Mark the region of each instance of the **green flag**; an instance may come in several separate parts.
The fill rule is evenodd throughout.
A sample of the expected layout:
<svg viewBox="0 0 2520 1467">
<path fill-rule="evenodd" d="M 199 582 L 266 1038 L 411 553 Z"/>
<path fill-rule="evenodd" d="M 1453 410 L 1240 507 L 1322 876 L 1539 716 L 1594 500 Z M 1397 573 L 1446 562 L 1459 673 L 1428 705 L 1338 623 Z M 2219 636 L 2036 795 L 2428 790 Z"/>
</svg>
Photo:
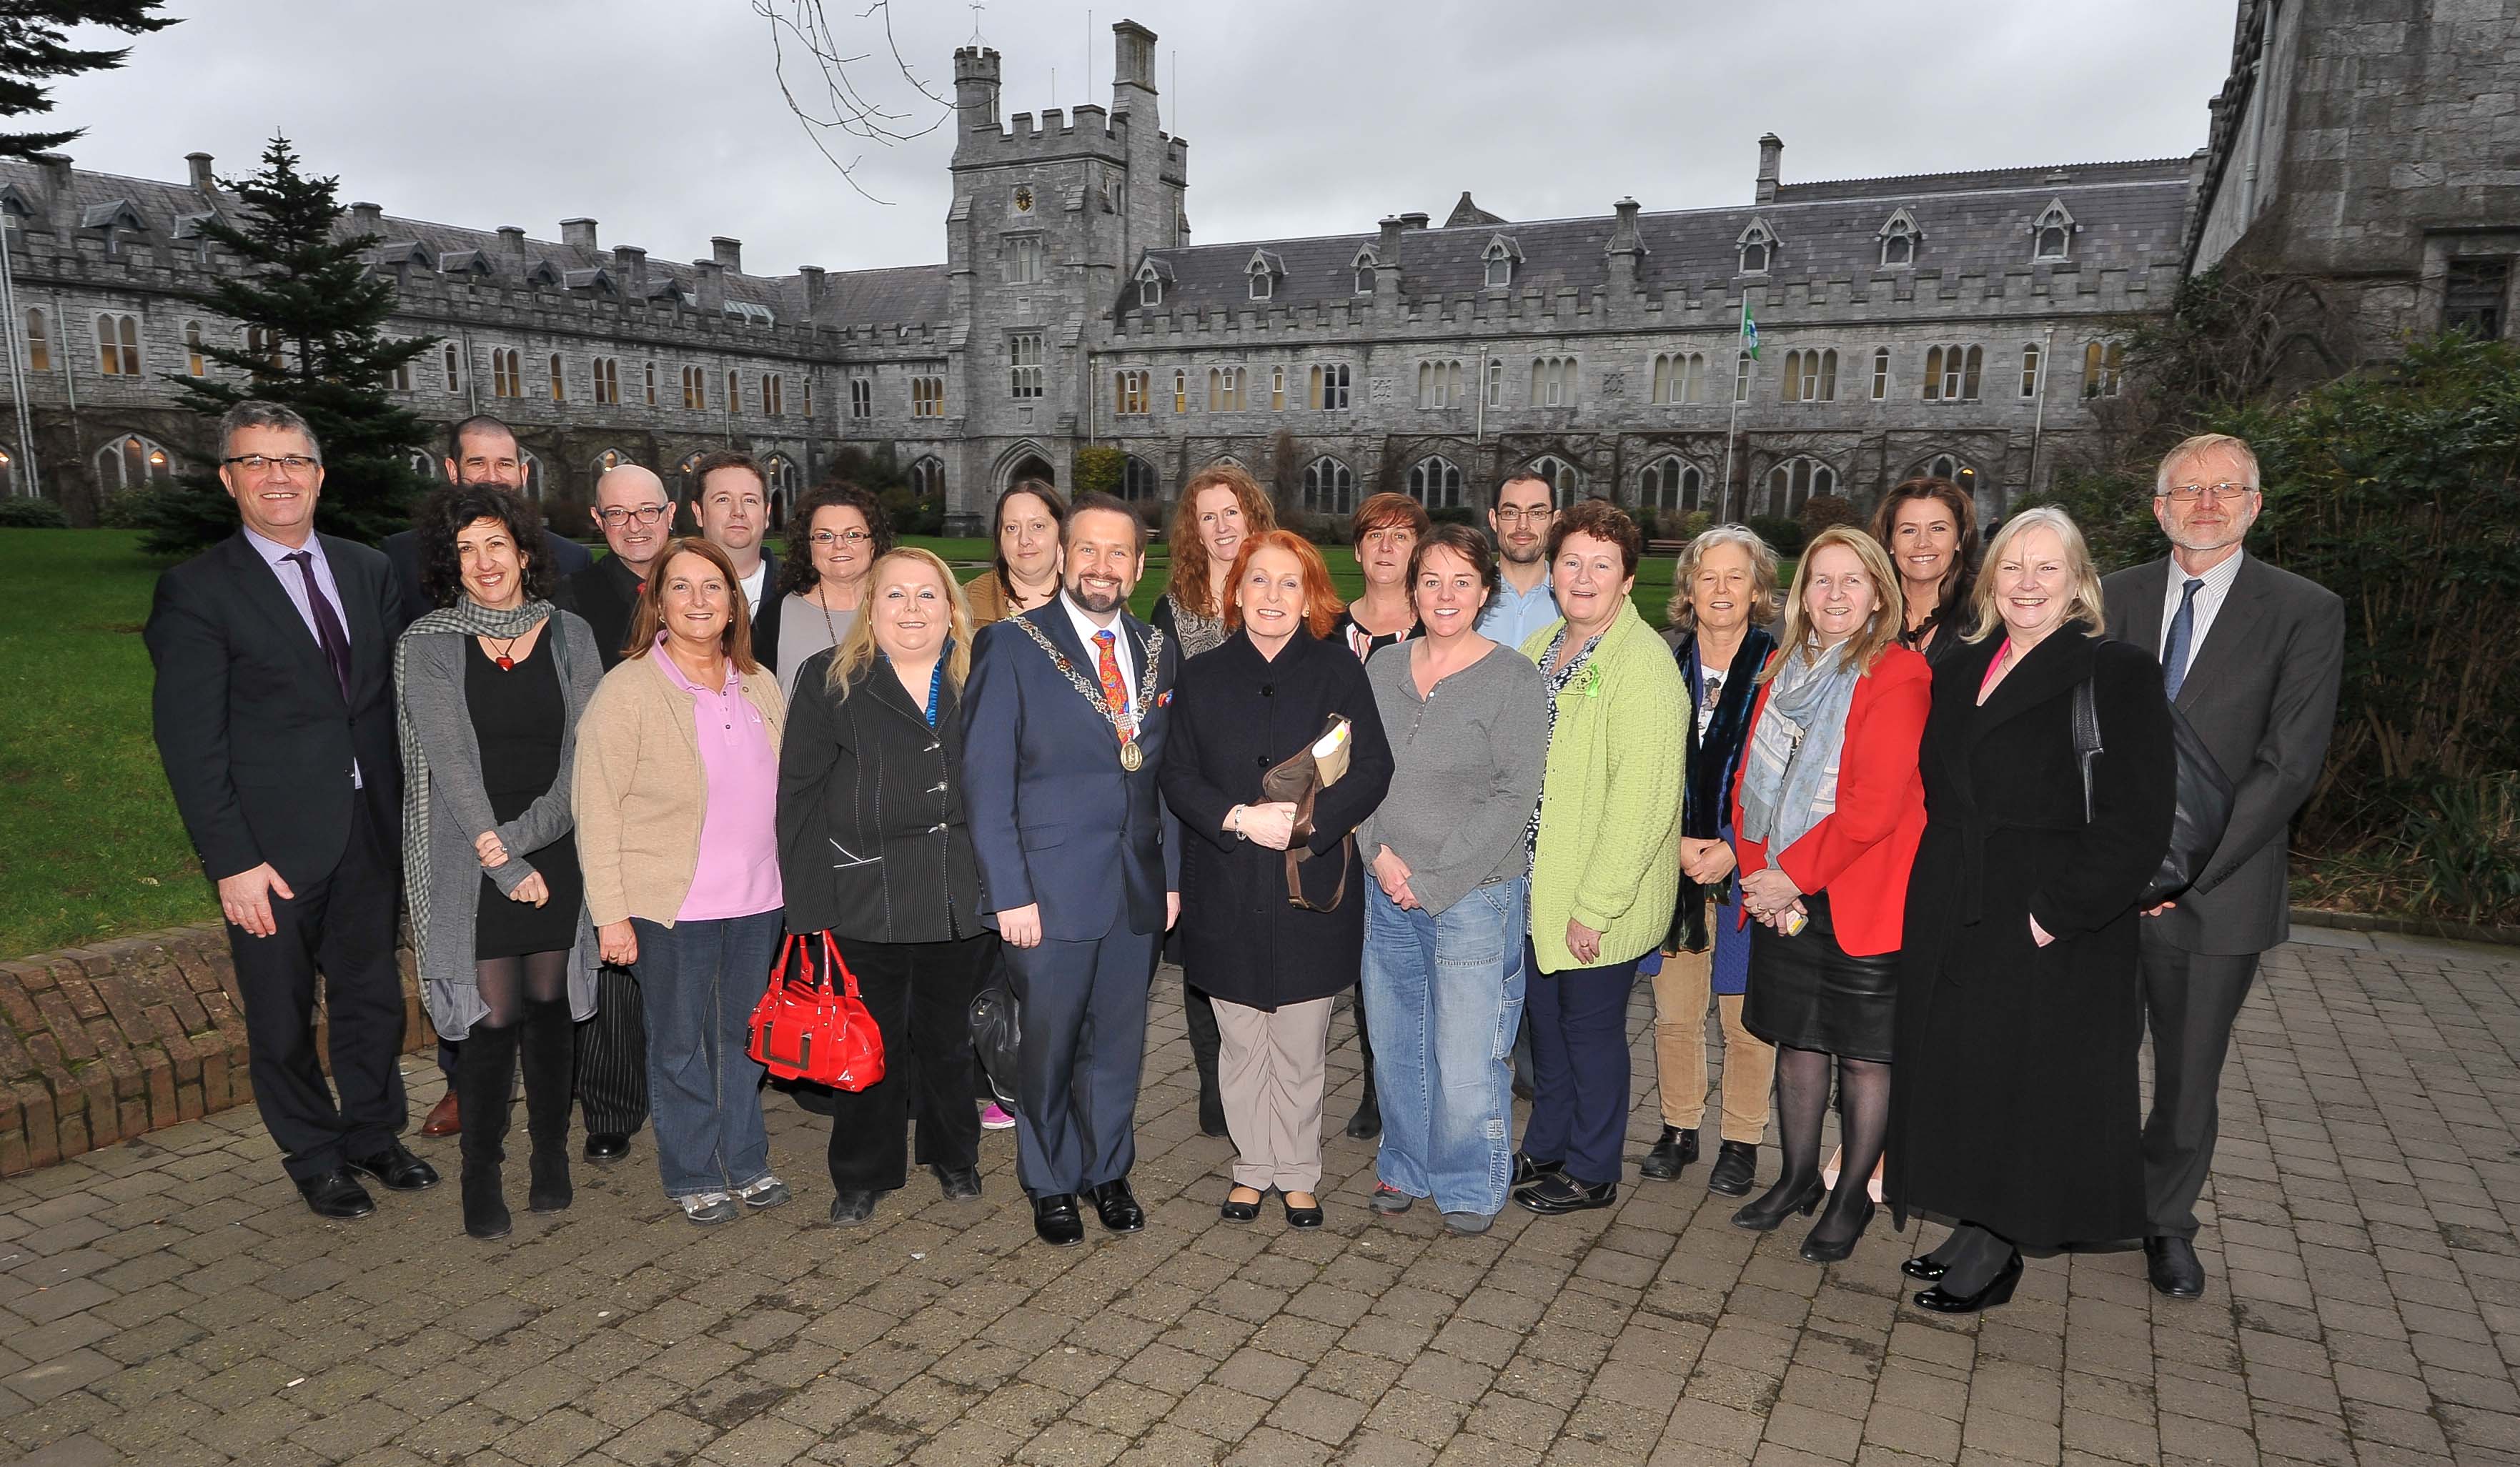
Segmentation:
<svg viewBox="0 0 2520 1467">
<path fill-rule="evenodd" d="M 1745 295 L 1742 304 L 1740 331 L 1743 351 L 1753 362 L 1759 359 L 1759 339 L 1757 327 L 1753 317 L 1750 303 Z"/>
</svg>

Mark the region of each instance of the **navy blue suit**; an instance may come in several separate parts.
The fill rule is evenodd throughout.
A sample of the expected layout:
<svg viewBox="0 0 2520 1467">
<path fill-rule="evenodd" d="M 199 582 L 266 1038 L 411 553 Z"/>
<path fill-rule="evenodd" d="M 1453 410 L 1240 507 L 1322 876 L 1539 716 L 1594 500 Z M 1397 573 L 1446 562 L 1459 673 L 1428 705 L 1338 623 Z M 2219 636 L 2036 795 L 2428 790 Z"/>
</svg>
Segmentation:
<svg viewBox="0 0 2520 1467">
<path fill-rule="evenodd" d="M 1019 1179 L 1033 1197 L 1079 1192 L 1125 1177 L 1134 1161 L 1134 1108 L 1140 1085 L 1148 985 L 1166 921 L 1167 893 L 1178 890 L 1180 841 L 1163 809 L 1155 775 L 1164 751 L 1180 656 L 1167 637 L 1153 675 L 1154 699 L 1138 732 L 1145 762 L 1135 774 L 1123 769 L 1113 727 L 1022 628 L 1010 621 L 980 631 L 962 701 L 966 806 L 979 869 L 983 919 L 995 926 L 998 911 L 1038 904 L 1045 939 L 1034 949 L 1003 948 L 1022 1010 L 1023 1036 L 1016 1096 Z M 1094 688 L 1097 662 L 1079 641 L 1066 608 L 1058 600 L 1021 617 L 1046 635 Z M 1118 654 L 1143 686 L 1150 627 L 1122 613 Z"/>
</svg>

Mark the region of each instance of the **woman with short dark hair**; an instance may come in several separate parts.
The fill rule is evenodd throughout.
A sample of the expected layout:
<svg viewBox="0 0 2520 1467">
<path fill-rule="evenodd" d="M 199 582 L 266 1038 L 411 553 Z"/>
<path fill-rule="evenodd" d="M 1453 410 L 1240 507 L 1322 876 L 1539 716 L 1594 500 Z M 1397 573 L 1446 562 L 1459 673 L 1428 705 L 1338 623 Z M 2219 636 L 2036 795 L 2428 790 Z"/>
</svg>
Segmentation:
<svg viewBox="0 0 2520 1467">
<path fill-rule="evenodd" d="M 1058 593 L 1060 573 L 1060 543 L 1068 509 L 1066 499 L 1046 480 L 1023 478 L 1000 494 L 992 511 L 991 538 L 995 551 L 992 567 L 962 588 L 974 630 L 1046 604 Z"/>
<path fill-rule="evenodd" d="M 775 655 L 783 696 L 792 695 L 797 669 L 815 653 L 836 644 L 856 619 L 871 566 L 893 548 L 894 536 L 887 515 L 875 496 L 853 485 L 835 482 L 824 485 L 797 506 L 789 522 L 788 556 L 781 564 L 779 589 L 785 596 L 776 626 L 778 646 L 765 649 Z"/>
<path fill-rule="evenodd" d="M 581 717 L 603 673 L 600 652 L 588 624 L 552 606 L 540 517 L 530 502 L 493 487 L 451 485 L 432 493 L 414 517 L 425 590 L 439 606 L 411 625 L 394 649 L 399 727 L 405 770 L 404 871 L 420 978 L 433 1027 L 457 1047 L 464 1227 L 472 1237 L 495 1238 L 512 1230 L 500 1177 L 520 1053 L 532 1148 L 529 1204 L 536 1213 L 562 1210 L 572 1202 L 567 1140 L 576 1021 L 594 1013 L 598 947 L 585 911 L 568 778 Z"/>
</svg>

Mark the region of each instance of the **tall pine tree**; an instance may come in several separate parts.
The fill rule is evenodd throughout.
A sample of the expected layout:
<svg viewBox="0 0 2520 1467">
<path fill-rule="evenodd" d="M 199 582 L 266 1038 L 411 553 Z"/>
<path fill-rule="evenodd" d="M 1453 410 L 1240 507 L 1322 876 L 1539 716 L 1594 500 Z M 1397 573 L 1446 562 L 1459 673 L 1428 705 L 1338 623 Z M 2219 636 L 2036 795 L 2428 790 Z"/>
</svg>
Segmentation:
<svg viewBox="0 0 2520 1467">
<path fill-rule="evenodd" d="M 134 35 L 150 33 L 178 22 L 174 19 L 152 14 L 161 9 L 161 0 L 0 0 L 0 118 L 46 114 L 54 109 L 49 81 L 121 67 L 128 48 L 108 50 L 71 46 L 68 28 L 87 24 Z M 64 146 L 83 134 L 84 128 L 35 132 L 0 132 L 0 156 L 22 157 Z"/>
<path fill-rule="evenodd" d="M 274 137 L 254 176 L 221 183 L 243 204 L 243 218 L 208 220 L 202 231 L 244 268 L 192 301 L 247 328 L 238 346 L 204 345 L 203 354 L 230 372 L 200 377 L 163 374 L 193 410 L 214 419 L 248 397 L 286 404 L 305 417 L 320 438 L 327 472 L 317 514 L 321 531 L 373 544 L 403 525 L 414 497 L 426 486 L 409 456 L 427 440 L 423 422 L 389 396 L 393 376 L 443 338 L 387 339 L 380 332 L 395 305 L 395 287 L 368 265 L 365 253 L 379 242 L 374 234 L 336 235 L 344 210 L 337 201 L 338 178 L 306 176 L 286 137 Z M 185 553 L 233 532 L 237 512 L 214 472 L 202 471 L 150 501 L 142 512 L 151 529 L 145 547 L 158 553 Z"/>
</svg>

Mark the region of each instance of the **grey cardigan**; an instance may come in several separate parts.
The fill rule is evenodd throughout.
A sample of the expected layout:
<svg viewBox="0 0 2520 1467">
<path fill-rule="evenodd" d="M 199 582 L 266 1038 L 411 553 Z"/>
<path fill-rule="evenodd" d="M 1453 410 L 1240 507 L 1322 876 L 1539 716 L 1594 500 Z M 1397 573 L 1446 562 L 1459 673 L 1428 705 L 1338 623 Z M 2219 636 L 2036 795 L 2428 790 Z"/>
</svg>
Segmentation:
<svg viewBox="0 0 2520 1467">
<path fill-rule="evenodd" d="M 546 631 L 561 678 L 564 712 L 559 779 L 515 822 L 498 823 L 480 775 L 481 756 L 465 690 L 464 636 L 408 633 L 403 685 L 397 691 L 428 758 L 428 848 L 426 871 L 405 871 L 405 882 L 428 881 L 429 931 L 415 934 L 424 998 L 434 1028 L 448 1040 L 461 1040 L 488 1010 L 475 993 L 474 937 L 482 869 L 473 846 L 479 831 L 494 830 L 512 855 L 506 865 L 486 871 L 502 892 L 513 892 L 534 869 L 519 854 L 538 849 L 573 828 L 570 777 L 580 717 L 604 673 L 594 634 L 588 624 L 571 612 L 555 610 Z M 582 906 L 567 983 L 572 1016 L 581 1020 L 594 1014 L 600 950 Z"/>
<path fill-rule="evenodd" d="M 1356 832 L 1361 858 L 1369 868 L 1379 847 L 1389 846 L 1411 869 L 1410 889 L 1426 912 L 1438 914 L 1477 888 L 1529 872 L 1523 831 L 1539 799 L 1549 741 L 1547 676 L 1506 644 L 1438 683 L 1431 697 L 1419 698 L 1410 668 L 1416 639 L 1384 646 L 1369 659 L 1366 670 L 1396 766 L 1386 797 Z"/>
</svg>

